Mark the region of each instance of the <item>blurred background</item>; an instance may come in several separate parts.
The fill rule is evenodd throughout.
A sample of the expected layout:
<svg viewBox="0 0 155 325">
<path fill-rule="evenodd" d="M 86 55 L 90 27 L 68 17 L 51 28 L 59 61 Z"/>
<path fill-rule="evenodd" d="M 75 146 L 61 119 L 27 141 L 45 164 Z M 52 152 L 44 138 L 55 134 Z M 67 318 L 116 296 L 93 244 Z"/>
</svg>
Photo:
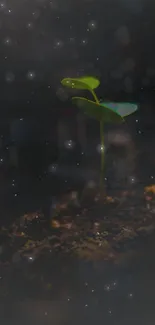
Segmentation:
<svg viewBox="0 0 155 325">
<path fill-rule="evenodd" d="M 29 324 L 36 322 L 40 324 L 91 324 L 104 322 L 108 324 L 154 324 L 154 227 L 154 187 L 148 190 L 147 198 L 144 198 L 145 187 L 154 186 L 155 168 L 155 152 L 154 148 L 155 136 L 155 85 L 154 38 L 155 24 L 154 19 L 155 5 L 153 1 L 137 0 L 71 0 L 13 0 L 1 0 L 0 5 L 0 223 L 1 228 L 0 235 L 0 315 L 3 324 Z M 107 242 L 112 248 L 108 256 L 118 255 L 113 252 L 114 226 L 117 218 L 121 232 L 130 226 L 136 238 L 136 245 L 133 250 L 137 252 L 137 227 L 145 227 L 141 223 L 146 221 L 149 228 L 149 235 L 144 234 L 138 243 L 139 251 L 137 259 L 124 258 L 122 263 L 109 261 L 109 257 L 102 257 L 96 262 L 83 262 L 83 258 L 75 258 L 58 253 L 49 242 L 56 232 L 51 222 L 56 205 L 64 206 L 70 197 L 77 198 L 75 210 L 63 210 L 61 218 L 57 220 L 59 227 L 65 218 L 68 229 L 72 223 L 74 229 L 71 238 L 71 247 L 76 241 L 76 236 L 86 229 L 84 237 L 90 239 L 92 228 L 97 227 L 95 223 L 105 222 L 101 231 L 95 230 L 95 236 L 108 232 Z M 106 207 L 99 204 L 92 208 L 93 197 L 88 197 L 87 205 L 79 200 L 84 189 L 93 189 L 99 184 L 101 149 L 99 123 L 86 116 L 73 105 L 71 100 L 71 96 L 85 96 L 92 99 L 88 92 L 65 88 L 60 84 L 63 78 L 73 78 L 92 75 L 101 81 L 96 91 L 99 100 L 135 103 L 139 106 L 137 112 L 127 118 L 122 126 L 107 124 L 104 131 L 105 147 L 105 185 L 108 197 L 117 199 L 119 203 L 117 207 Z M 63 227 L 56 234 L 61 239 L 61 251 L 66 247 L 62 242 L 68 235 Z M 30 248 L 23 252 L 26 243 L 21 240 L 22 236 L 32 243 Z M 44 226 L 33 224 L 33 219 L 39 223 L 40 214 L 44 218 Z M 122 201 L 123 193 L 129 193 L 129 199 Z M 34 250 L 41 241 L 42 251 Z M 123 252 L 126 248 L 123 240 L 123 248 Z"/>
</svg>

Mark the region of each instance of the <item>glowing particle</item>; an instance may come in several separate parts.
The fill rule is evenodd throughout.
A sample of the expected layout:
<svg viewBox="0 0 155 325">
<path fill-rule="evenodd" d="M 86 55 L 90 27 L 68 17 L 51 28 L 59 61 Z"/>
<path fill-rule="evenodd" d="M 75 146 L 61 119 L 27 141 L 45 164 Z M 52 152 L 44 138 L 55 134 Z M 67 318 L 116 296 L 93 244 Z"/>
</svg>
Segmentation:
<svg viewBox="0 0 155 325">
<path fill-rule="evenodd" d="M 106 284 L 104 287 L 104 290 L 108 292 L 110 291 L 110 285 Z"/>
<path fill-rule="evenodd" d="M 130 299 L 133 298 L 133 293 L 129 293 L 128 296 Z"/>
<path fill-rule="evenodd" d="M 30 29 L 29 30 L 33 28 L 33 23 L 32 22 L 28 22 L 26 27 L 28 28 L 26 29 Z"/>
<path fill-rule="evenodd" d="M 75 147 L 75 143 L 71 140 L 67 140 L 66 142 L 65 140 L 65 147 L 68 149 L 73 149 Z"/>
<path fill-rule="evenodd" d="M 2 10 L 6 8 L 4 7 L 6 7 L 4 2 L 0 2 L 0 9 Z"/>
<path fill-rule="evenodd" d="M 85 39 L 84 38 L 81 42 L 82 45 L 86 45 L 87 44 L 87 40 Z"/>
<path fill-rule="evenodd" d="M 55 173 L 57 172 L 57 168 L 58 168 L 57 164 L 53 164 L 49 166 L 49 172 L 54 174 Z"/>
<path fill-rule="evenodd" d="M 63 46 L 64 45 L 63 41 L 59 40 L 58 40 L 56 41 L 55 41 L 54 45 L 54 49 L 61 49 Z"/>
<path fill-rule="evenodd" d="M 132 177 L 129 177 L 129 180 L 131 184 L 135 184 L 136 182 L 136 178 L 134 176 L 130 176 Z"/>
<path fill-rule="evenodd" d="M 97 151 L 100 153 L 105 151 L 105 146 L 104 145 L 98 144 L 97 147 Z"/>
<path fill-rule="evenodd" d="M 4 41 L 4 44 L 9 46 L 10 44 L 11 46 L 11 42 L 12 43 L 10 38 L 6 38 Z"/>
<path fill-rule="evenodd" d="M 97 26 L 97 22 L 95 20 L 91 20 L 88 24 L 89 29 L 92 31 L 96 30 Z"/>
<path fill-rule="evenodd" d="M 27 77 L 29 80 L 33 80 L 35 77 L 35 72 L 33 71 L 28 71 L 27 76 Z"/>
</svg>

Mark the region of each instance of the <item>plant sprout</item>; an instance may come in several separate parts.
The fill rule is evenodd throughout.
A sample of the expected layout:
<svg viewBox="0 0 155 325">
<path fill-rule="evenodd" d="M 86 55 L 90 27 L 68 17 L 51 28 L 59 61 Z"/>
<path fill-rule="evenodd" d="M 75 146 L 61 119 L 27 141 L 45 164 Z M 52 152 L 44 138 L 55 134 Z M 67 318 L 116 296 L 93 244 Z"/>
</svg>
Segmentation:
<svg viewBox="0 0 155 325">
<path fill-rule="evenodd" d="M 72 97 L 72 102 L 86 114 L 86 115 L 99 121 L 100 125 L 100 134 L 101 148 L 103 148 L 101 151 L 101 173 L 100 180 L 101 188 L 103 185 L 104 171 L 104 123 L 121 123 L 125 121 L 123 118 L 133 113 L 137 110 L 137 105 L 129 103 L 125 103 L 103 102 L 101 104 L 94 90 L 100 85 L 100 81 L 98 79 L 91 76 L 84 76 L 86 77 L 74 78 L 66 78 L 61 81 L 62 85 L 69 88 L 82 90 L 86 90 L 90 91 L 93 97 L 94 101 L 88 100 L 87 98 L 77 97 Z"/>
</svg>

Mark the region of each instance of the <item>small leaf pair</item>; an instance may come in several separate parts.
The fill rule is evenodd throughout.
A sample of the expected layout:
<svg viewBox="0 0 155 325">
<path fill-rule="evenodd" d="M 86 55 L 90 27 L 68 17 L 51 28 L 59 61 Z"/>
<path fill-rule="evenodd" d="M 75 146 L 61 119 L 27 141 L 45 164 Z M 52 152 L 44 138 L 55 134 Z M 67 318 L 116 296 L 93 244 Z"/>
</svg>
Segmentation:
<svg viewBox="0 0 155 325">
<path fill-rule="evenodd" d="M 100 122 L 100 129 L 101 147 L 104 148 L 104 140 L 103 129 L 104 123 L 120 123 L 124 122 L 124 117 L 128 116 L 136 111 L 138 107 L 136 104 L 126 103 L 104 102 L 100 103 L 100 102 L 95 93 L 94 90 L 100 85 L 100 81 L 98 79 L 91 76 L 84 76 L 86 77 L 74 78 L 66 78 L 61 81 L 62 85 L 68 87 L 68 88 L 86 90 L 90 91 L 95 101 L 88 100 L 87 98 L 77 97 L 72 97 L 72 102 L 88 116 L 97 120 Z M 101 150 L 101 186 L 103 183 L 104 160 L 104 150 Z"/>
</svg>

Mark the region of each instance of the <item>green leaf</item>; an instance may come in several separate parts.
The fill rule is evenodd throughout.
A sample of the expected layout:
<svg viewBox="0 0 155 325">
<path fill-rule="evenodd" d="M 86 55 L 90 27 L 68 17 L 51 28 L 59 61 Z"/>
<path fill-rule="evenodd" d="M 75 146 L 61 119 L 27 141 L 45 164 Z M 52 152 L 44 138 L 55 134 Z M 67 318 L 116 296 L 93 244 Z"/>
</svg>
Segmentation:
<svg viewBox="0 0 155 325">
<path fill-rule="evenodd" d="M 91 89 L 96 89 L 100 84 L 100 82 L 97 78 L 89 76 L 84 76 L 86 77 L 81 77 L 80 80 L 84 83 Z"/>
<path fill-rule="evenodd" d="M 83 89 L 92 90 L 98 87 L 100 83 L 101 82 L 97 79 L 93 77 L 85 76 L 86 77 L 74 78 L 66 78 L 61 81 L 62 85 L 73 89 Z"/>
<path fill-rule="evenodd" d="M 111 109 L 117 113 L 121 116 L 124 117 L 128 116 L 132 114 L 138 110 L 138 105 L 132 103 L 128 103 L 122 102 L 124 103 L 110 102 L 103 102 L 99 104 L 103 106 L 105 107 L 105 106 L 110 109 Z"/>
<path fill-rule="evenodd" d="M 72 100 L 73 103 L 79 108 L 87 115 L 90 117 L 95 119 L 99 121 L 103 120 L 103 122 L 108 123 L 121 123 L 125 120 L 116 112 L 115 112 L 109 108 L 105 107 L 105 106 L 98 104 L 85 98 L 77 97 L 73 97 Z"/>
</svg>

